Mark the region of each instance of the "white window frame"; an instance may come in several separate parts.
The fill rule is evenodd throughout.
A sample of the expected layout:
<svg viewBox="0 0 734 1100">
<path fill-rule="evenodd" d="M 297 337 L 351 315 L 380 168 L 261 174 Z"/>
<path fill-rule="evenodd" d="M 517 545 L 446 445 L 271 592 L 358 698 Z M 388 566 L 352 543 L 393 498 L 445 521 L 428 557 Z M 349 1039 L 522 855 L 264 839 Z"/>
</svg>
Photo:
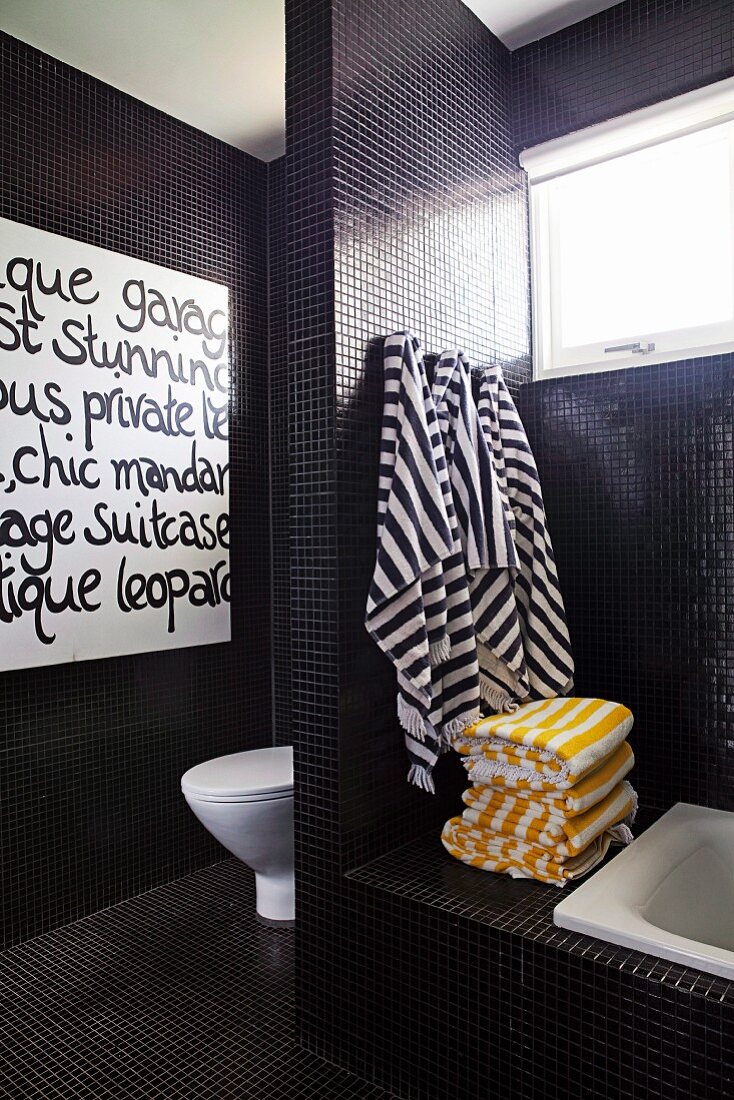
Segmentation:
<svg viewBox="0 0 734 1100">
<path fill-rule="evenodd" d="M 569 173 L 682 136 L 700 134 L 703 142 L 710 127 L 731 122 L 732 193 L 734 198 L 734 77 L 528 149 L 520 154 L 520 163 L 528 175 L 530 199 L 530 242 L 534 375 L 536 379 L 571 375 L 734 352 L 734 321 L 665 333 L 628 333 L 612 343 L 639 343 L 641 351 L 604 352 L 605 344 L 590 345 L 577 349 L 560 349 L 560 308 L 553 298 L 554 274 L 558 258 L 557 229 L 552 213 L 552 181 Z M 734 242 L 732 238 L 732 262 L 734 266 Z M 655 350 L 644 350 L 654 343 Z"/>
</svg>

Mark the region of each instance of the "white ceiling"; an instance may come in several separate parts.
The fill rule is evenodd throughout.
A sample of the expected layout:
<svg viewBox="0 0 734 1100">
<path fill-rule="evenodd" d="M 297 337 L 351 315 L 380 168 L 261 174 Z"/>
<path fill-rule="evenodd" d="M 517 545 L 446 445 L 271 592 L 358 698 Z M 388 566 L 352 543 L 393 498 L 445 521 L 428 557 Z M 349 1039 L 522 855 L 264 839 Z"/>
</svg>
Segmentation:
<svg viewBox="0 0 734 1100">
<path fill-rule="evenodd" d="M 464 0 L 465 4 L 512 50 L 545 36 L 610 7 L 619 0 Z"/>
<path fill-rule="evenodd" d="M 164 111 L 262 159 L 271 160 L 284 152 L 284 0 L 30 0 L 0 0 L 0 29 Z M 611 6 L 610 0 L 465 0 L 469 8 L 512 49 Z"/>
<path fill-rule="evenodd" d="M 165 112 L 267 161 L 284 152 L 284 113 L 285 33 L 284 0 L 0 0 L 0 26 L 3 30 Z"/>
</svg>

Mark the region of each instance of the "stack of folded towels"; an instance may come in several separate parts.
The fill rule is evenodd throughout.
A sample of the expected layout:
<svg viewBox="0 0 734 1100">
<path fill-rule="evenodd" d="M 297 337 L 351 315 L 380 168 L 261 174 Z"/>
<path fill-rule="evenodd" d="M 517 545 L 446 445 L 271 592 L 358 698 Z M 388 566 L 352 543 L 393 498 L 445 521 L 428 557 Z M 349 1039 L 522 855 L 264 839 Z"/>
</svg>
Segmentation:
<svg viewBox="0 0 734 1100">
<path fill-rule="evenodd" d="M 520 705 L 513 714 L 499 714 L 477 721 L 452 742 L 462 756 L 473 785 L 462 796 L 468 809 L 445 823 L 441 838 L 449 853 L 469 865 L 518 877 L 531 877 L 560 886 L 588 872 L 602 860 L 612 842 L 627 843 L 632 839 L 629 827 L 634 818 L 638 796 L 624 778 L 634 765 L 634 756 L 626 739 L 633 722 L 631 711 L 619 704 L 596 699 L 558 698 Z"/>
</svg>

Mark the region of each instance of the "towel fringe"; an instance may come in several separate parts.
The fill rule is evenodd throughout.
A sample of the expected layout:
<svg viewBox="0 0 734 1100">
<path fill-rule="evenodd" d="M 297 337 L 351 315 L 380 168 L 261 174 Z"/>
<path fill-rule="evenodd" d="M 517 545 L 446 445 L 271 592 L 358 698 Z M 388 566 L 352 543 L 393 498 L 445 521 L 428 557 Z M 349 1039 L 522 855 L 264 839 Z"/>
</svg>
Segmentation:
<svg viewBox="0 0 734 1100">
<path fill-rule="evenodd" d="M 429 793 L 435 794 L 435 784 L 432 776 L 425 766 L 417 764 L 412 764 L 409 770 L 407 778 L 409 783 Z"/>
<path fill-rule="evenodd" d="M 462 761 L 474 785 L 491 785 L 493 778 L 501 776 L 512 782 L 520 780 L 542 780 L 543 776 L 539 773 L 528 773 L 528 770 L 519 766 L 503 762 L 489 761 L 478 755 L 465 757 Z M 568 789 L 568 766 L 564 765 L 554 776 L 554 782 L 559 790 Z M 560 787 L 561 783 L 566 783 L 566 788 Z"/>
<path fill-rule="evenodd" d="M 632 806 L 630 811 L 623 821 L 625 825 L 630 826 L 634 823 L 638 809 L 638 796 L 636 791 L 629 782 L 625 780 L 624 785 L 632 800 Z"/>
<path fill-rule="evenodd" d="M 473 708 L 472 710 L 445 723 L 442 728 L 442 741 L 450 746 L 452 739 L 461 735 L 467 727 L 480 720 L 481 714 L 479 708 Z"/>
<path fill-rule="evenodd" d="M 439 640 L 430 644 L 429 649 L 429 661 L 432 668 L 448 660 L 451 654 L 451 644 L 449 636 L 446 635 Z"/>
<path fill-rule="evenodd" d="M 472 736 L 466 737 L 455 737 L 453 744 L 456 749 L 467 748 L 471 750 L 467 755 L 482 760 L 486 759 L 484 751 L 484 746 L 501 752 L 507 750 L 508 746 L 512 747 L 512 743 L 498 737 L 482 737 Z M 556 754 L 551 750 L 537 749 L 537 763 L 549 763 L 557 760 Z M 512 764 L 509 766 L 521 766 Z"/>
<path fill-rule="evenodd" d="M 480 696 L 485 702 L 497 712 L 514 713 L 519 707 L 519 703 L 508 694 L 497 687 L 485 674 L 480 672 L 479 680 Z"/>
<path fill-rule="evenodd" d="M 623 822 L 611 827 L 608 831 L 613 840 L 625 845 L 629 844 L 633 839 L 633 834 L 627 825 Z"/>
<path fill-rule="evenodd" d="M 421 742 L 425 742 L 425 719 L 418 709 L 413 705 L 406 702 L 402 694 L 399 693 L 397 699 L 397 714 L 401 727 L 412 737 L 416 740 Z"/>
</svg>

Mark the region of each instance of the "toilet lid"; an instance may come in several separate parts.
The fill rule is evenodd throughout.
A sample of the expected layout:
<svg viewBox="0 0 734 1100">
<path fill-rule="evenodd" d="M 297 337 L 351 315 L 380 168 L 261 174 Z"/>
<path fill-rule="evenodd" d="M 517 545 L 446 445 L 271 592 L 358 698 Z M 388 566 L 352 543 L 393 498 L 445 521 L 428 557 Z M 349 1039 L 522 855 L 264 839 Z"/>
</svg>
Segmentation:
<svg viewBox="0 0 734 1100">
<path fill-rule="evenodd" d="M 216 758 L 197 765 L 187 771 L 181 779 L 182 792 L 212 800 L 243 800 L 248 797 L 281 796 L 293 792 L 293 755 L 291 746 L 264 748 L 236 753 Z"/>
</svg>

